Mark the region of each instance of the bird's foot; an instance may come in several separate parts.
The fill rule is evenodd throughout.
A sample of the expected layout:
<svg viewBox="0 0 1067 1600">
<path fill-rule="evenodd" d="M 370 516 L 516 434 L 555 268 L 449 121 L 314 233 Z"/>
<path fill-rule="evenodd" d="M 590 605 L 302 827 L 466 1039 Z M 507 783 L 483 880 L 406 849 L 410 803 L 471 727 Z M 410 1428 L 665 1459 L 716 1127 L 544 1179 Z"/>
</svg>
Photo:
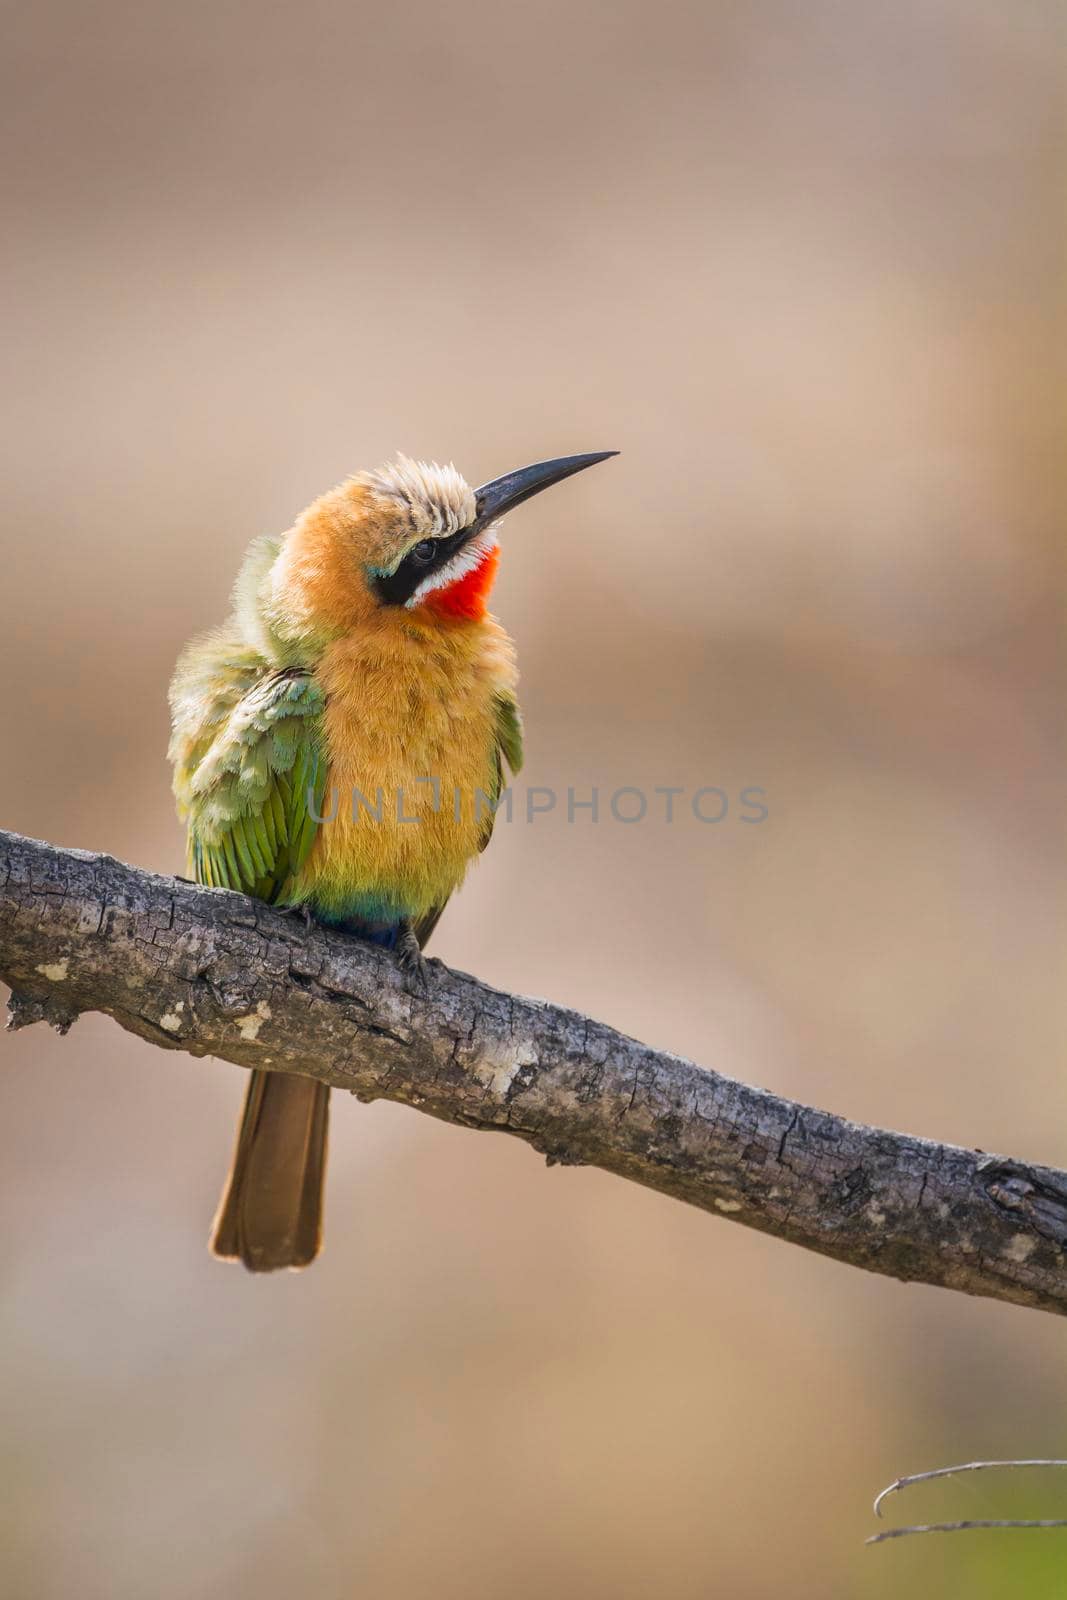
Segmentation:
<svg viewBox="0 0 1067 1600">
<path fill-rule="evenodd" d="M 305 929 L 310 929 L 315 919 L 310 906 L 307 902 L 301 902 L 278 908 L 285 914 L 300 918 L 303 922 Z"/>
<path fill-rule="evenodd" d="M 395 952 L 400 967 L 405 977 L 405 985 L 409 993 L 421 996 L 427 993 L 429 986 L 429 966 L 422 954 L 420 945 L 413 929 L 406 925 L 396 941 Z"/>
</svg>

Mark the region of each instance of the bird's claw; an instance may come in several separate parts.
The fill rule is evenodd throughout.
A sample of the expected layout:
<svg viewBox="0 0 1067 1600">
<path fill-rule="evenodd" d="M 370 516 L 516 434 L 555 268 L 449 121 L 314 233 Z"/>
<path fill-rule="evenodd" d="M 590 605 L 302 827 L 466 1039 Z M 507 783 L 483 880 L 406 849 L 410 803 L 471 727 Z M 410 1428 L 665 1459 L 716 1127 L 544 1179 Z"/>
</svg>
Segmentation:
<svg viewBox="0 0 1067 1600">
<path fill-rule="evenodd" d="M 405 978 L 405 985 L 409 993 L 423 997 L 429 989 L 429 968 L 427 960 L 423 956 L 417 938 L 413 930 L 408 927 L 401 935 L 395 948 L 398 963 Z"/>
<path fill-rule="evenodd" d="M 310 929 L 315 919 L 310 906 L 307 902 L 299 902 L 299 903 L 283 906 L 279 908 L 284 914 L 298 918 L 303 922 L 305 929 Z"/>
</svg>

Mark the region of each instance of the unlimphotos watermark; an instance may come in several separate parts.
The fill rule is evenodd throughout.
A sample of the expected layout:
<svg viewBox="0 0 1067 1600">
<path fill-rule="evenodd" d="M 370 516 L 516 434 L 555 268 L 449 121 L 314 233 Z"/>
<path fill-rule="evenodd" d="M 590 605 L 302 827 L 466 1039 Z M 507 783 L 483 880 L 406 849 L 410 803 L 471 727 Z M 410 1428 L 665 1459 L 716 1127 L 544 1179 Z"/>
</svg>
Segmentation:
<svg viewBox="0 0 1067 1600">
<path fill-rule="evenodd" d="M 389 792 L 379 786 L 371 796 L 354 787 L 348 797 L 345 815 L 358 824 L 420 825 L 429 817 L 446 811 L 455 822 L 503 817 L 509 824 L 517 819 L 529 824 L 555 813 L 569 824 L 609 821 L 627 826 L 653 820 L 672 824 L 685 819 L 712 826 L 730 821 L 756 826 L 769 818 L 766 788 L 748 784 L 733 791 L 713 784 L 692 789 L 684 785 L 622 785 L 609 789 L 596 786 L 580 789 L 569 786 L 562 792 L 550 786 L 526 787 L 518 804 L 514 788 L 506 787 L 496 797 L 480 787 L 469 792 L 456 785 L 446 788 L 437 776 L 416 777 L 413 790 L 399 787 Z M 333 787 L 319 800 L 311 788 L 306 795 L 310 815 L 319 825 L 335 822 L 341 812 L 342 795 Z"/>
</svg>

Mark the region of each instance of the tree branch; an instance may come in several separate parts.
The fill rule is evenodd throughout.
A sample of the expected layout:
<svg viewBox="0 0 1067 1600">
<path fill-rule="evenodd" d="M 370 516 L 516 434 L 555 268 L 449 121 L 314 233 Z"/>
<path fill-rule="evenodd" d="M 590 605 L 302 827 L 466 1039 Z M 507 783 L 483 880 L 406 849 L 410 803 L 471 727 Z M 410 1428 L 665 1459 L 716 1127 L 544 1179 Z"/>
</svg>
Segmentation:
<svg viewBox="0 0 1067 1600">
<path fill-rule="evenodd" d="M 65 850 L 0 831 L 0 975 L 12 988 L 10 1027 L 45 1020 L 64 1031 L 81 1011 L 99 1010 L 153 1045 L 252 1066 L 302 1073 L 369 1100 L 388 1098 L 465 1127 L 505 1131 L 526 1140 L 552 1163 L 590 1164 L 807 1248 L 872 1271 L 1053 1311 L 1067 1313 L 1067 1173 L 867 1127 L 791 1102 L 633 1041 L 598 1022 L 541 1001 L 504 994 L 434 961 L 426 994 L 409 993 L 391 955 L 241 896 L 139 871 L 105 856 Z"/>
</svg>

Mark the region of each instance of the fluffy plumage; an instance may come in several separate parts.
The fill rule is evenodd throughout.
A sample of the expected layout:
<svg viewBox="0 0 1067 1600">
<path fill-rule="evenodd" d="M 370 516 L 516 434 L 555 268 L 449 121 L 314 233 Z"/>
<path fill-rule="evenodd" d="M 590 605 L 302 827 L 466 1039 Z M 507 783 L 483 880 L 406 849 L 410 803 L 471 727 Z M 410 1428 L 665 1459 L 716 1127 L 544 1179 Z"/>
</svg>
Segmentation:
<svg viewBox="0 0 1067 1600">
<path fill-rule="evenodd" d="M 450 462 L 447 466 L 411 460 L 400 452 L 395 462 L 369 472 L 357 474 L 352 481 L 361 484 L 377 496 L 395 499 L 405 508 L 418 535 L 422 536 L 455 532 L 471 524 L 475 515 L 475 493 Z"/>
<path fill-rule="evenodd" d="M 430 929 L 489 835 L 506 763 L 516 772 L 523 759 L 512 646 L 484 605 L 496 560 L 496 532 L 481 529 L 401 605 L 382 605 L 374 577 L 394 572 L 420 541 L 454 535 L 475 521 L 475 494 L 456 471 L 400 458 L 395 465 L 353 477 L 316 501 L 281 539 L 259 539 L 250 547 L 235 588 L 233 612 L 225 626 L 191 643 L 179 662 L 171 688 L 173 781 L 180 812 L 189 821 L 189 866 L 200 882 L 243 890 L 275 904 L 305 906 L 322 920 L 388 940 L 402 924 Z M 307 1263 L 319 1248 L 327 1105 L 320 1085 L 254 1072 L 229 1185 L 215 1227 L 214 1248 L 256 1270 Z"/>
</svg>

